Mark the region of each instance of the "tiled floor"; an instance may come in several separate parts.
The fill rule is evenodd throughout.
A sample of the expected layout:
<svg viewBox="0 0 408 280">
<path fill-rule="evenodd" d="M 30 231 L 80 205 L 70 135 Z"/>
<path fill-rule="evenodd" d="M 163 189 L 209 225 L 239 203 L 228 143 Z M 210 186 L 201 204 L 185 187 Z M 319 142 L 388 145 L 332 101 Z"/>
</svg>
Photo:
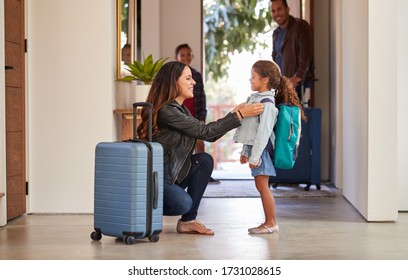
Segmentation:
<svg viewBox="0 0 408 280">
<path fill-rule="evenodd" d="M 236 260 L 240 259 L 257 260 L 262 259 L 297 260 L 314 260 L 318 259 L 341 260 L 408 259 L 408 213 L 400 213 L 398 223 L 367 223 L 360 215 L 339 193 L 335 198 L 277 198 L 277 216 L 281 230 L 279 234 L 263 235 L 249 235 L 246 229 L 264 221 L 260 198 L 204 198 L 200 210 L 199 219 L 216 232 L 215 236 L 184 235 L 176 233 L 175 226 L 178 217 L 164 217 L 163 231 L 157 244 L 144 239 L 133 245 L 126 245 L 112 237 L 104 236 L 101 241 L 91 241 L 90 234 L 93 230 L 93 216 L 89 214 L 79 215 L 26 215 L 11 221 L 8 225 L 0 228 L 0 260 L 31 260 L 38 259 L 75 260 L 100 259 L 113 260 L 118 259 L 173 260 Z"/>
</svg>

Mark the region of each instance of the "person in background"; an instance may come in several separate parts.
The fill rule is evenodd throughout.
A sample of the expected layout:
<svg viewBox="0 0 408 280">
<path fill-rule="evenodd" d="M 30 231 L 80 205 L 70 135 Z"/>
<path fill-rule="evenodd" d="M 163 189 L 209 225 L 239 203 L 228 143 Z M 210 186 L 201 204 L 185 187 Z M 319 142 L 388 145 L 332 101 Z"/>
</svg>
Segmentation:
<svg viewBox="0 0 408 280">
<path fill-rule="evenodd" d="M 191 63 L 194 58 L 194 55 L 192 49 L 188 44 L 184 43 L 177 46 L 175 50 L 175 60 L 184 63 L 189 66 L 192 72 L 192 76 L 196 83 L 194 86 L 194 97 L 190 99 L 185 100 L 184 105 L 190 110 L 191 114 L 199 120 L 205 123 L 207 114 L 206 101 L 206 97 L 204 88 L 203 79 L 201 73 L 192 67 L 191 68 Z M 204 146 L 204 142 L 201 140 L 197 140 L 196 147 L 196 153 L 205 152 Z M 216 180 L 211 177 L 209 182 L 215 184 L 221 183 L 217 180 Z"/>
<path fill-rule="evenodd" d="M 208 141 L 215 141 L 231 130 L 241 125 L 241 120 L 247 117 L 258 115 L 263 112 L 263 104 L 258 103 L 249 105 L 240 104 L 224 117 L 207 124 L 194 118 L 184 104 L 185 100 L 193 98 L 193 88 L 196 83 L 193 78 L 191 69 L 185 64 L 177 61 L 172 61 L 164 64 L 157 74 L 153 82 L 146 101 L 152 104 L 152 140 L 159 143 L 163 146 L 164 164 L 163 214 L 171 216 L 181 216 L 177 223 L 176 229 L 178 233 L 213 235 L 214 231 L 206 227 L 196 219 L 199 206 L 212 172 L 214 164 L 212 156 L 206 153 L 197 153 L 193 154 L 197 139 Z M 141 121 L 137 129 L 137 133 L 140 139 L 147 140 L 149 125 L 148 109 L 144 107 L 141 112 Z"/>
<path fill-rule="evenodd" d="M 274 127 L 277 119 L 278 111 L 275 104 L 285 103 L 297 106 L 302 110 L 301 106 L 296 93 L 288 78 L 282 76 L 278 65 L 272 61 L 264 60 L 259 60 L 252 66 L 250 82 L 251 88 L 255 93 L 251 94 L 246 104 L 262 103 L 262 99 L 270 102 L 264 102 L 264 109 L 262 114 L 258 116 L 245 118 L 241 122 L 241 126 L 237 129 L 233 138 L 237 142 L 243 144 L 240 160 L 241 164 L 249 163 L 251 170 L 251 174 L 254 178 L 256 187 L 260 194 L 264 212 L 265 218 L 264 222 L 259 226 L 247 229 L 250 234 L 269 234 L 280 231 L 276 218 L 275 209 L 275 201 L 272 193 L 269 188 L 269 176 L 276 176 L 276 172 L 274 167 L 273 162 L 267 147 L 268 142 L 275 143 Z"/>
<path fill-rule="evenodd" d="M 307 21 L 294 17 L 289 14 L 290 10 L 286 0 L 271 0 L 270 11 L 273 19 L 278 25 L 273 34 L 273 46 L 272 59 L 277 63 L 281 70 L 283 76 L 288 77 L 290 81 L 295 88 L 300 101 L 302 102 L 302 98 L 305 88 L 311 88 L 313 79 L 313 44 L 311 27 Z"/>
<path fill-rule="evenodd" d="M 129 67 L 125 64 L 131 63 L 131 46 L 130 44 L 126 44 L 122 47 L 121 52 L 121 77 L 123 77 L 128 76 L 130 72 L 128 71 Z"/>
</svg>

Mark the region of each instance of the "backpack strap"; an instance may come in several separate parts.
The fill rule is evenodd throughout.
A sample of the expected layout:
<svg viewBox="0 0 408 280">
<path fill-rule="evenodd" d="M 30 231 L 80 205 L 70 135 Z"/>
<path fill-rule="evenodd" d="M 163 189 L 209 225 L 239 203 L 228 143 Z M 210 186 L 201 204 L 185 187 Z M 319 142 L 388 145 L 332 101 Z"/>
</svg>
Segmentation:
<svg viewBox="0 0 408 280">
<path fill-rule="evenodd" d="M 261 100 L 260 103 L 270 102 L 275 103 L 269 98 L 265 98 Z"/>
<path fill-rule="evenodd" d="M 274 159 L 274 150 L 272 142 L 271 142 L 270 138 L 268 138 L 268 142 L 266 148 L 265 148 L 268 152 L 273 162 Z M 263 98 L 260 102 L 260 103 L 264 103 L 269 102 L 274 103 L 274 101 L 273 101 L 269 98 Z M 260 122 L 260 117 L 258 114 L 258 122 Z"/>
<path fill-rule="evenodd" d="M 264 99 L 260 100 L 260 103 L 264 103 L 269 102 L 274 103 L 274 101 L 273 101 L 269 98 L 262 98 Z M 258 114 L 258 124 L 260 121 L 260 117 Z"/>
</svg>

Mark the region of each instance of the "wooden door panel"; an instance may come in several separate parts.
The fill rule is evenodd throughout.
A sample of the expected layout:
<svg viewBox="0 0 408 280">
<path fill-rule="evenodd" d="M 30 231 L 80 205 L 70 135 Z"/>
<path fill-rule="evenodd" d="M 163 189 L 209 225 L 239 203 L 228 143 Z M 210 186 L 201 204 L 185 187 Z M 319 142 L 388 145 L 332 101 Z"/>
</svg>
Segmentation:
<svg viewBox="0 0 408 280">
<path fill-rule="evenodd" d="M 8 132 L 6 142 L 6 154 L 7 164 L 6 169 L 7 177 L 6 181 L 7 185 L 7 218 L 8 220 L 16 217 L 26 212 L 26 192 L 25 188 L 24 157 L 22 147 L 22 131 L 18 132 Z"/>
<path fill-rule="evenodd" d="M 17 88 L 7 87 L 6 90 L 6 105 L 7 103 L 6 112 L 6 131 L 20 131 L 23 129 L 22 124 L 22 112 L 23 108 L 22 103 L 22 95 L 21 88 Z"/>
<path fill-rule="evenodd" d="M 23 170 L 23 156 L 21 147 L 22 145 L 22 132 L 8 132 L 6 139 L 6 153 L 7 165 L 6 167 L 7 177 L 21 175 Z"/>
<path fill-rule="evenodd" d="M 5 0 L 4 5 L 4 9 L 5 16 L 4 14 L 5 26 L 5 37 L 6 41 L 17 43 L 19 44 L 21 41 L 21 32 L 22 28 L 21 23 L 22 25 L 21 17 L 22 19 L 21 8 L 21 0 Z"/>
<path fill-rule="evenodd" d="M 21 44 L 18 44 L 6 41 L 5 46 L 5 62 L 7 66 L 11 66 L 15 69 L 5 70 L 6 80 L 6 87 L 21 87 L 23 82 L 22 77 L 23 76 L 22 69 L 22 62 L 23 58 L 22 54 L 24 51 Z"/>
<path fill-rule="evenodd" d="M 7 198 L 7 220 L 9 220 L 26 213 L 26 172 L 25 147 L 26 143 L 25 138 L 25 59 L 24 21 L 24 0 L 4 0 L 5 52 L 5 65 L 14 67 L 5 71 L 5 78 L 6 108 L 5 112 L 6 116 L 6 178 L 7 188 L 6 192 Z"/>
<path fill-rule="evenodd" d="M 13 176 L 7 178 L 8 191 L 7 189 L 7 219 L 9 220 L 18 216 L 23 214 L 26 212 L 26 194 L 20 186 L 25 184 L 22 174 L 18 176 Z"/>
</svg>

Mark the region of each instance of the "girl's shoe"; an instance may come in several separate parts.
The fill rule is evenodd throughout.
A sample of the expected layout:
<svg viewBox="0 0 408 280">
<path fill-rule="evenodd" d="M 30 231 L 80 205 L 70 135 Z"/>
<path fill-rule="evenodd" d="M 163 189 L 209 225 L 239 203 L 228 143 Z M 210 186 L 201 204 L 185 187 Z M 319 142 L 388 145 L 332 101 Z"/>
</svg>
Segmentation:
<svg viewBox="0 0 408 280">
<path fill-rule="evenodd" d="M 251 234 L 271 234 L 275 232 L 279 232 L 279 227 L 276 223 L 276 225 L 272 227 L 268 227 L 264 224 L 263 224 L 258 227 L 248 229 L 248 232 Z"/>
</svg>

